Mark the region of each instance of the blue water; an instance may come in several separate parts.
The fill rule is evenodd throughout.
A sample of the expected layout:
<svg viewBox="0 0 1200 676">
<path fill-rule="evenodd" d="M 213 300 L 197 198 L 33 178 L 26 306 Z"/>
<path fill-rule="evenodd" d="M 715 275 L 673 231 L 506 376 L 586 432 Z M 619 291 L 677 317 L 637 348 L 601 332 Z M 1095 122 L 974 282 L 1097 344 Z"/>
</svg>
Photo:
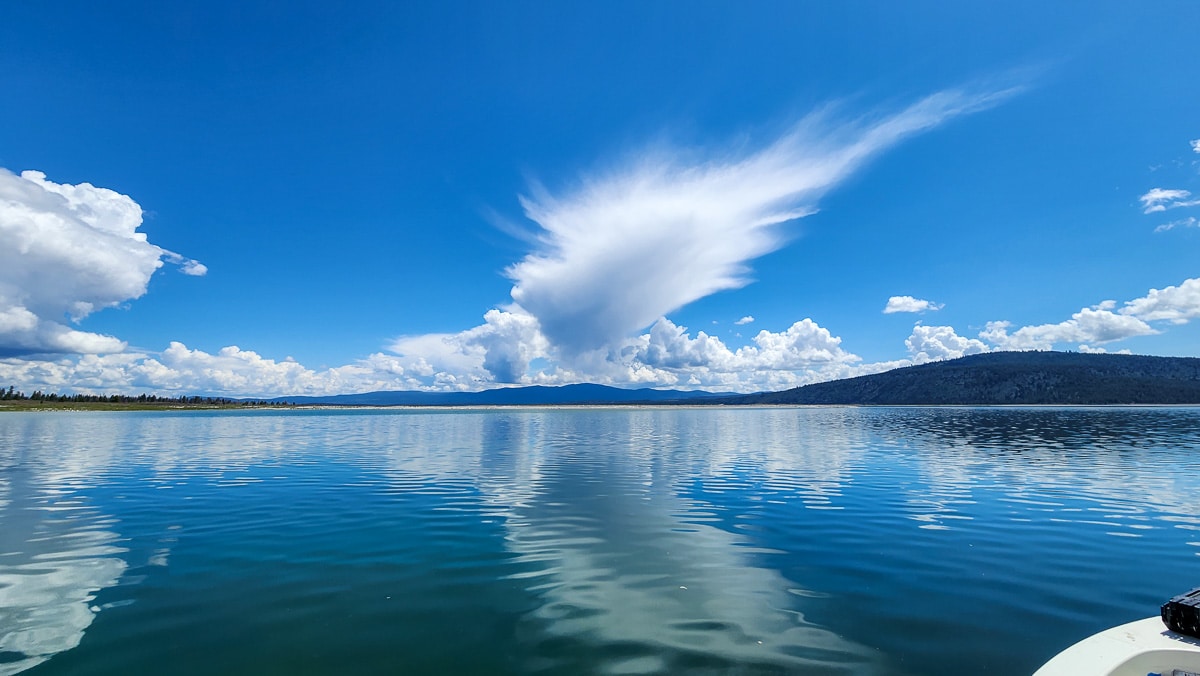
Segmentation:
<svg viewBox="0 0 1200 676">
<path fill-rule="evenodd" d="M 462 410 L 458 411 L 49 412 L 0 414 L 0 674 L 585 674 L 589 673 L 1028 674 L 1060 649 L 1101 628 L 1151 615 L 1170 596 L 1200 584 L 1200 408 L 1077 409 L 857 408 L 699 409 Z"/>
</svg>

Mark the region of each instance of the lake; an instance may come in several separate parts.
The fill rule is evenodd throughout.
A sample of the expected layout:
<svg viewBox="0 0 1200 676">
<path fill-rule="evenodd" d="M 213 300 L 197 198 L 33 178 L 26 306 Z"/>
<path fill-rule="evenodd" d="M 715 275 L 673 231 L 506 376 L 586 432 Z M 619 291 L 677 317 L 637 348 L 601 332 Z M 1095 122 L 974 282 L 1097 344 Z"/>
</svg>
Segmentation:
<svg viewBox="0 0 1200 676">
<path fill-rule="evenodd" d="M 1168 597 L 1200 585 L 1200 408 L 840 408 L 173 411 L 0 413 L 0 674 L 519 674 L 764 673 L 913 675 L 1028 674 L 1063 647 L 1102 628 L 1152 615 Z"/>
</svg>

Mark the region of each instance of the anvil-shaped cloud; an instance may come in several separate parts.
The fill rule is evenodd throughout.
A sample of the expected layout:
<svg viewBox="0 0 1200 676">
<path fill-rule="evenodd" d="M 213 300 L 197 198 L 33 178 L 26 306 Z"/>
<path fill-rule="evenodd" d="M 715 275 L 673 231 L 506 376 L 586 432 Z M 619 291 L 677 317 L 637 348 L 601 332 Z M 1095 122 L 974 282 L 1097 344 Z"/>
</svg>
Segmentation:
<svg viewBox="0 0 1200 676">
<path fill-rule="evenodd" d="M 956 116 L 987 108 L 1014 91 L 945 91 L 927 97 L 895 113 L 849 119 L 839 118 L 836 105 L 827 107 L 802 119 L 781 137 L 757 151 L 689 162 L 680 159 L 686 152 L 654 151 L 608 174 L 586 177 L 576 189 L 558 197 L 539 186 L 521 200 L 526 216 L 540 227 L 538 248 L 506 271 L 514 283 L 511 296 L 519 307 L 537 319 L 542 332 L 563 358 L 612 346 L 684 305 L 719 291 L 740 288 L 748 283 L 749 262 L 781 247 L 788 238 L 779 225 L 815 212 L 818 199 L 874 156 L 910 136 L 932 128 Z"/>
</svg>

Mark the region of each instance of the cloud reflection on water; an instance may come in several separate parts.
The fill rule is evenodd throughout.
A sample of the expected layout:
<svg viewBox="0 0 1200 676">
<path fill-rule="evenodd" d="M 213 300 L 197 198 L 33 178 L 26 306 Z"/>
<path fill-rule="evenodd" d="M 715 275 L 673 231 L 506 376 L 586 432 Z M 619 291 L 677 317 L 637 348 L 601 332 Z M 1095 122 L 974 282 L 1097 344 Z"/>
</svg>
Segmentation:
<svg viewBox="0 0 1200 676">
<path fill-rule="evenodd" d="M 463 439 L 480 448 L 477 487 L 504 519 L 507 547 L 534 570 L 515 575 L 541 598 L 541 605 L 524 619 L 528 630 L 578 643 L 604 654 L 606 668 L 614 673 L 648 673 L 700 667 L 721 668 L 750 664 L 835 673 L 870 673 L 871 651 L 806 620 L 797 607 L 796 584 L 755 559 L 770 554 L 754 547 L 753 540 L 717 526 L 720 508 L 686 496 L 690 477 L 721 477 L 746 459 L 779 470 L 796 467 L 797 430 L 785 420 L 750 421 L 744 416 L 708 411 L 682 417 L 678 411 L 572 412 L 549 415 L 528 412 L 496 413 L 471 421 L 480 428 Z M 854 458 L 852 453 L 815 453 L 803 470 L 810 480 L 796 482 L 809 497 L 826 503 L 844 479 L 842 465 Z M 568 657 L 543 655 L 533 668 L 572 668 Z"/>
<path fill-rule="evenodd" d="M 115 521 L 87 505 L 74 491 L 54 484 L 52 477 L 36 476 L 25 467 L 13 467 L 2 457 L 3 472 L 0 478 L 0 567 L 0 651 L 7 658 L 0 662 L 0 676 L 19 673 L 79 644 L 99 609 L 92 605 L 97 591 L 115 585 L 128 565 L 120 556 L 128 550 L 117 545 L 120 536 L 114 531 Z"/>
</svg>

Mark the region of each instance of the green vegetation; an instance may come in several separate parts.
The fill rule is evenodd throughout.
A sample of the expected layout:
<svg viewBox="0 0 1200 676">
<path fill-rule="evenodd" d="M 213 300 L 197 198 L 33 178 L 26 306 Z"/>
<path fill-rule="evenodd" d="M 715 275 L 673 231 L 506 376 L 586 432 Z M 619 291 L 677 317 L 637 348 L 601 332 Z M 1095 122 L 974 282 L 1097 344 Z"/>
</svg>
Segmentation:
<svg viewBox="0 0 1200 676">
<path fill-rule="evenodd" d="M 12 386 L 0 390 L 0 410 L 82 409 L 93 410 L 152 410 L 190 408 L 230 408 L 291 406 L 286 402 L 258 400 L 235 400 L 226 398 L 193 396 L 165 397 L 143 394 L 137 396 L 123 395 L 60 394 L 46 393 L 36 390 L 27 395 Z"/>
<path fill-rule="evenodd" d="M 763 393 L 723 399 L 718 403 L 739 404 L 963 405 L 1105 405 L 1128 404 L 1200 404 L 1200 358 L 1185 358 L 1111 354 L 1086 354 L 1066 352 L 996 352 L 904 368 L 878 374 L 816 384 L 779 392 Z"/>
</svg>

